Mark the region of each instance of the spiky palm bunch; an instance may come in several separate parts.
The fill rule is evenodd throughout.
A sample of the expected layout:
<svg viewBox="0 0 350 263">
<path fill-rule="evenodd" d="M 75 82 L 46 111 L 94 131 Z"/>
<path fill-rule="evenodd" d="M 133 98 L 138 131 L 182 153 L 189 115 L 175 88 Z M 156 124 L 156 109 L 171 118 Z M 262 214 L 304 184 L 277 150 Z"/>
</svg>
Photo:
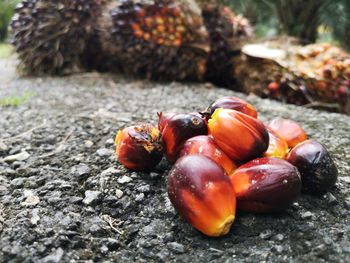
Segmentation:
<svg viewBox="0 0 350 263">
<path fill-rule="evenodd" d="M 89 69 L 95 69 L 103 71 L 120 71 L 130 74 L 154 79 L 187 80 L 212 80 L 223 79 L 232 74 L 230 58 L 235 47 L 232 43 L 250 35 L 250 26 L 245 20 L 233 14 L 229 9 L 201 1 L 199 6 L 195 0 L 61 0 L 24 0 L 16 10 L 16 14 L 12 21 L 13 41 L 24 69 L 29 73 L 36 74 L 56 74 L 69 73 Z"/>
<path fill-rule="evenodd" d="M 15 47 L 21 62 L 21 69 L 28 74 L 62 74 L 76 72 L 85 70 L 84 59 L 83 59 L 89 39 L 94 35 L 94 20 L 100 13 L 105 0 L 25 0 L 17 6 L 16 13 L 11 22 L 12 34 L 12 42 Z"/>
</svg>

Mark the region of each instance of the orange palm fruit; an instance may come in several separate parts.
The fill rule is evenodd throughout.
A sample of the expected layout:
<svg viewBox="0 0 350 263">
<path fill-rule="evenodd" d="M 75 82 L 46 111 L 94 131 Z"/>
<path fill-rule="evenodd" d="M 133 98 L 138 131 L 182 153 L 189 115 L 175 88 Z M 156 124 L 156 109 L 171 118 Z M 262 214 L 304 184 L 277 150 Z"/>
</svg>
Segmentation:
<svg viewBox="0 0 350 263">
<path fill-rule="evenodd" d="M 244 100 L 236 97 L 231 96 L 227 96 L 219 99 L 214 102 L 207 108 L 206 112 L 208 112 L 211 116 L 214 112 L 216 109 L 220 108 L 236 110 L 240 112 L 244 113 L 254 118 L 257 118 L 258 114 L 256 109 L 250 104 Z"/>
<path fill-rule="evenodd" d="M 234 162 L 243 163 L 261 156 L 267 150 L 269 142 L 269 136 L 267 131 L 262 122 L 248 115 L 235 110 L 219 108 L 215 110 L 208 122 L 208 126 L 209 134 L 213 137 L 215 142 Z"/>
<path fill-rule="evenodd" d="M 180 153 L 179 157 L 190 155 L 200 154 L 205 156 L 211 159 L 221 166 L 229 176 L 237 168 L 236 164 L 216 145 L 212 137 L 204 135 L 199 135 L 201 136 L 196 136 L 187 140 L 184 145 Z"/>
<path fill-rule="evenodd" d="M 161 136 L 159 130 L 153 126 L 149 124 L 139 124 L 141 125 L 127 127 L 122 130 L 118 131 L 115 139 L 116 151 L 116 155 L 119 162 L 129 169 L 143 171 L 147 171 L 155 167 L 159 163 L 162 158 L 163 152 L 163 148 L 161 140 Z"/>
<path fill-rule="evenodd" d="M 274 130 L 267 125 L 264 127 L 267 129 L 269 136 L 269 145 L 267 151 L 262 155 L 265 157 L 271 157 L 284 158 L 288 152 L 289 148 L 287 143 L 285 139 L 284 139 Z"/>
<path fill-rule="evenodd" d="M 205 122 L 199 114 L 193 113 L 189 113 L 187 114 L 176 114 L 172 116 L 162 118 L 161 116 L 159 120 L 159 124 L 161 131 L 165 152 L 167 159 L 171 162 L 175 162 L 180 152 L 185 141 L 190 138 L 199 135 L 205 135 L 208 133 L 207 126 Z"/>
<path fill-rule="evenodd" d="M 277 119 L 274 119 L 269 122 L 269 126 L 277 132 L 280 136 L 286 140 L 289 147 L 292 148 L 297 145 L 297 144 L 306 140 L 307 140 L 307 135 L 303 128 L 297 123 L 291 120 L 287 119 L 279 118 L 275 118 Z"/>
<path fill-rule="evenodd" d="M 214 161 L 202 155 L 189 155 L 180 158 L 175 164 L 169 175 L 167 187 L 169 197 L 171 202 L 179 214 L 195 228 L 208 236 L 221 236 L 228 233 L 235 219 L 236 200 L 232 185 L 229 178 L 223 169 Z"/>
<path fill-rule="evenodd" d="M 301 188 L 301 179 L 297 168 L 286 161 L 282 159 L 276 158 L 265 157 L 253 160 L 241 166 L 229 177 L 235 191 L 237 200 L 237 208 L 244 211 L 257 213 L 274 212 L 283 210 L 293 203 L 300 194 Z"/>
</svg>

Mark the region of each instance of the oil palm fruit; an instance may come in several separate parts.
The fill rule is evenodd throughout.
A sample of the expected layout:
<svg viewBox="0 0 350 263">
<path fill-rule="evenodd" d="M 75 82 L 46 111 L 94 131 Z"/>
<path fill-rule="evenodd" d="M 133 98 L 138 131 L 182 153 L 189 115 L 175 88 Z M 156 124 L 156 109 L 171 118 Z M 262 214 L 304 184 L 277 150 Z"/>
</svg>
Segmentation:
<svg viewBox="0 0 350 263">
<path fill-rule="evenodd" d="M 176 114 L 171 117 L 165 121 L 161 118 L 160 114 L 159 125 L 161 127 L 161 131 L 162 137 L 165 149 L 165 153 L 167 158 L 171 163 L 176 161 L 185 141 L 188 139 L 198 135 L 207 135 L 208 131 L 206 123 L 198 114 L 192 113 L 187 114 Z"/>
<path fill-rule="evenodd" d="M 155 167 L 159 163 L 161 159 L 163 154 L 163 150 L 160 133 L 158 129 L 149 124 L 139 124 L 141 125 L 131 126 L 118 131 L 117 135 L 115 139 L 116 151 L 117 160 L 127 168 L 134 170 L 147 171 Z"/>
<path fill-rule="evenodd" d="M 191 138 L 187 140 L 184 144 L 180 153 L 179 157 L 190 155 L 200 154 L 205 156 L 213 160 L 222 167 L 223 167 L 228 176 L 236 169 L 237 169 L 237 165 L 216 145 L 212 137 L 204 135 L 200 135 Z"/>
<path fill-rule="evenodd" d="M 213 114 L 216 109 L 220 108 L 236 110 L 249 115 L 250 116 L 254 118 L 257 118 L 258 114 L 256 109 L 250 104 L 244 100 L 236 97 L 230 96 L 227 96 L 220 98 L 215 101 L 209 106 L 205 112 L 209 117 Z"/>
<path fill-rule="evenodd" d="M 334 162 L 326 148 L 320 143 L 315 140 L 311 139 L 300 143 L 291 150 L 285 159 L 292 164 L 297 167 L 301 175 L 302 184 L 302 188 L 303 192 L 318 195 L 323 194 L 330 190 L 335 184 L 337 180 L 338 172 L 337 168 Z"/>
<path fill-rule="evenodd" d="M 202 155 L 189 155 L 181 158 L 176 162 L 169 175 L 168 180 L 167 187 L 169 198 L 178 213 L 194 227 L 203 233 L 209 236 L 221 236 L 228 233 L 235 219 L 236 200 L 232 185 L 229 178 L 222 168 L 212 160 Z"/>
<path fill-rule="evenodd" d="M 248 115 L 235 110 L 220 108 L 215 110 L 214 114 L 211 117 L 208 122 L 209 135 L 213 137 L 216 144 L 236 163 L 244 163 L 260 156 L 267 150 L 269 143 L 269 136 L 267 131 L 262 122 Z"/>
<path fill-rule="evenodd" d="M 275 130 L 271 128 L 267 125 L 265 125 L 269 135 L 269 144 L 268 149 L 264 152 L 263 156 L 266 157 L 274 157 L 281 158 L 283 159 L 286 155 L 288 153 L 289 149 L 287 141 L 280 136 Z"/>
<path fill-rule="evenodd" d="M 277 132 L 287 143 L 290 148 L 292 148 L 297 145 L 297 144 L 306 140 L 307 140 L 307 135 L 303 128 L 297 123 L 289 119 L 277 118 L 275 118 L 269 122 L 270 129 L 271 129 Z"/>
<path fill-rule="evenodd" d="M 300 175 L 296 167 L 283 159 L 267 157 L 255 159 L 239 167 L 230 177 L 231 182 L 235 191 L 237 199 L 237 205 L 238 209 L 249 212 L 259 213 L 274 212 L 282 211 L 292 204 L 300 194 L 301 188 L 301 180 Z"/>
</svg>

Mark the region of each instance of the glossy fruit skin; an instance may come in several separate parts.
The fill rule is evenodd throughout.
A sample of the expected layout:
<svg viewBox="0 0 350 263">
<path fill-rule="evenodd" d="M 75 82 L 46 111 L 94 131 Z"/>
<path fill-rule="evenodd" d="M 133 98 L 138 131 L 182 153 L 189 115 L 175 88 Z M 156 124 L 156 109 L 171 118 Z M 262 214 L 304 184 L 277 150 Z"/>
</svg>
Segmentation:
<svg viewBox="0 0 350 263">
<path fill-rule="evenodd" d="M 307 135 L 303 128 L 297 123 L 291 120 L 287 119 L 279 118 L 275 118 L 277 119 L 274 119 L 269 122 L 269 126 L 273 129 L 283 138 L 287 141 L 289 147 L 292 148 L 301 142 L 307 140 Z"/>
<path fill-rule="evenodd" d="M 208 107 L 206 111 L 210 114 L 210 116 L 214 113 L 216 109 L 220 108 L 236 110 L 240 112 L 244 113 L 254 118 L 257 118 L 258 114 L 256 109 L 250 104 L 244 100 L 241 99 L 236 97 L 230 96 L 226 96 L 219 99 L 214 102 Z"/>
<path fill-rule="evenodd" d="M 290 151 L 286 158 L 286 160 L 292 164 L 297 167 L 301 175 L 302 185 L 303 183 L 302 191 L 310 194 L 321 195 L 325 193 L 331 189 L 335 184 L 337 180 L 338 175 L 338 171 L 336 166 L 329 153 L 325 147 L 320 143 L 315 140 L 311 139 L 299 144 Z"/>
<path fill-rule="evenodd" d="M 229 178 L 221 167 L 212 160 L 202 155 L 190 155 L 179 158 L 169 174 L 167 186 L 168 194 L 171 202 L 179 214 L 195 228 L 208 236 L 220 236 L 228 233 L 235 218 L 236 200 L 232 185 Z"/>
<path fill-rule="evenodd" d="M 122 130 L 118 131 L 117 135 L 115 139 L 116 151 L 116 155 L 119 162 L 129 169 L 141 171 L 148 171 L 155 167 L 159 163 L 162 158 L 163 153 L 163 149 L 161 137 L 159 130 L 153 126 L 149 124 L 139 124 L 141 125 L 132 126 L 125 128 Z"/>
<path fill-rule="evenodd" d="M 171 112 L 159 112 L 157 113 L 158 117 L 158 128 L 161 133 L 162 133 L 162 132 L 170 119 L 174 116 L 178 114 L 177 113 Z"/>
<path fill-rule="evenodd" d="M 288 153 L 289 149 L 288 145 L 285 139 L 284 139 L 274 130 L 267 125 L 265 125 L 266 128 L 269 134 L 269 145 L 267 151 L 262 155 L 265 157 L 274 157 L 281 158 L 283 159 L 286 155 Z"/>
<path fill-rule="evenodd" d="M 301 192 L 301 182 L 300 175 L 296 167 L 295 167 L 283 159 L 267 157 L 263 157 L 251 161 L 241 166 L 230 176 L 231 182 L 235 190 L 237 201 L 237 208 L 243 211 L 257 213 L 279 212 L 285 209 L 294 202 Z"/>
<path fill-rule="evenodd" d="M 244 163 L 248 161 L 261 156 L 267 150 L 269 142 L 269 135 L 263 123 L 258 120 L 236 110 L 224 109 L 220 108 L 215 111 L 208 123 L 209 134 L 213 137 L 216 144 L 236 163 Z"/>
<path fill-rule="evenodd" d="M 187 140 L 184 145 L 180 153 L 179 157 L 190 155 L 199 154 L 203 155 L 211 159 L 221 166 L 229 176 L 236 168 L 237 170 L 237 165 L 216 145 L 212 137 L 204 135 L 199 135 L 201 136 L 196 136 Z"/>
<path fill-rule="evenodd" d="M 192 113 L 187 114 L 177 114 L 168 119 L 165 125 L 162 130 L 162 136 L 165 149 L 165 153 L 167 158 L 170 162 L 175 162 L 180 152 L 185 141 L 188 139 L 198 135 L 205 135 L 208 133 L 207 126 L 204 120 L 198 114 Z"/>
</svg>

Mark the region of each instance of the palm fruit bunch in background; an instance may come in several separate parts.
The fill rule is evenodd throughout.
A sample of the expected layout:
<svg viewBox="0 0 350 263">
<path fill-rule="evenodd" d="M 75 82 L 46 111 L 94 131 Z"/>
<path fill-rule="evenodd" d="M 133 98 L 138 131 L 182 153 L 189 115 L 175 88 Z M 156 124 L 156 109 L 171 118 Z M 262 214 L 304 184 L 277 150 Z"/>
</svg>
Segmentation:
<svg viewBox="0 0 350 263">
<path fill-rule="evenodd" d="M 262 44 L 257 44 L 247 45 L 242 48 L 242 55 L 236 61 L 236 66 L 233 73 L 245 92 L 251 92 L 263 97 L 267 97 L 293 104 L 350 114 L 350 55 L 339 48 L 324 43 L 302 46 L 294 44 L 286 45 L 283 43 L 271 43 L 267 42 Z"/>
<path fill-rule="evenodd" d="M 137 1 L 129 0 L 122 0 L 120 1 L 114 1 L 109 4 L 102 17 L 98 22 L 101 33 L 101 41 L 104 52 L 109 54 L 116 59 L 117 64 L 121 65 L 121 69 L 126 73 L 154 79 L 168 79 L 172 80 L 193 79 L 200 79 L 205 69 L 206 54 L 208 45 L 207 34 L 202 22 L 202 18 L 194 9 L 180 1 L 170 0 L 141 0 Z"/>
<path fill-rule="evenodd" d="M 91 70 L 121 72 L 151 79 L 182 80 L 207 80 L 222 84 L 226 83 L 226 78 L 233 78 L 226 72 L 232 72 L 232 56 L 236 47 L 232 43 L 237 43 L 251 34 L 251 28 L 248 22 L 240 16 L 236 16 L 230 9 L 214 4 L 209 0 L 200 1 L 199 5 L 195 0 L 75 0 L 71 1 L 65 0 L 25 0 L 16 8 L 16 13 L 11 24 L 13 36 L 12 40 L 20 59 L 22 68 L 28 74 L 66 74 L 80 71 Z"/>
<path fill-rule="evenodd" d="M 16 12 L 11 22 L 12 34 L 12 42 L 19 57 L 21 63 L 20 68 L 27 74 L 62 74 L 78 72 L 86 70 L 87 48 L 88 43 L 94 36 L 95 19 L 100 15 L 101 9 L 105 2 L 104 0 L 25 0 L 16 6 Z"/>
<path fill-rule="evenodd" d="M 163 154 L 172 166 L 167 179 L 167 190 L 170 201 L 180 216 L 198 230 L 206 235 L 215 237 L 228 234 L 236 218 L 236 210 L 254 213 L 273 213 L 285 211 L 299 197 L 301 192 L 320 196 L 330 190 L 336 183 L 338 171 L 327 149 L 314 139 L 309 139 L 303 128 L 297 123 L 289 119 L 277 118 L 265 123 L 258 118 L 258 113 L 254 106 L 239 98 L 228 96 L 216 100 L 204 112 L 178 113 L 174 112 L 158 113 L 158 128 L 146 123 L 124 128 L 118 132 L 115 140 L 117 160 L 128 169 L 148 172 L 157 166 Z"/>
</svg>

